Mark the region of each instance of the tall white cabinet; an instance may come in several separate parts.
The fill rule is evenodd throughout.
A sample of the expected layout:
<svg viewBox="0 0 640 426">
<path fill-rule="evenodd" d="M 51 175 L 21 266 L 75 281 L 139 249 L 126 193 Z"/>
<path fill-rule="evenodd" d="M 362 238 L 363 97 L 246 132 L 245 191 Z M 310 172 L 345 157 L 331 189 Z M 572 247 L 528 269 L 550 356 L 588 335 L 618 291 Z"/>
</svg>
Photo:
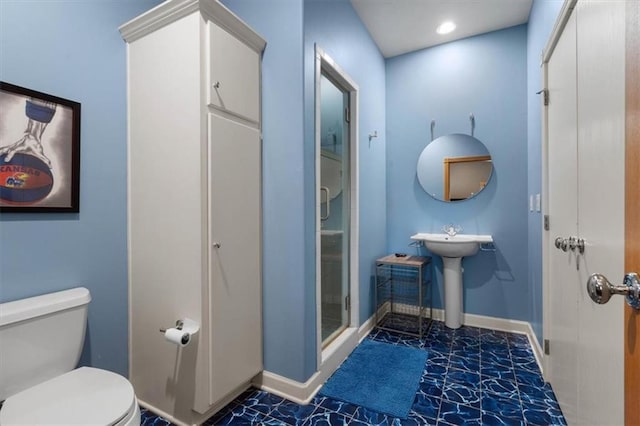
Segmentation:
<svg viewBox="0 0 640 426">
<path fill-rule="evenodd" d="M 130 378 L 141 403 L 178 423 L 193 424 L 203 421 L 245 389 L 253 377 L 262 370 L 261 255 L 261 150 L 260 67 L 265 41 L 221 4 L 213 0 L 170 0 L 122 26 L 119 30 L 127 43 L 129 132 L 128 153 L 129 197 L 128 201 L 129 249 Z M 201 326 L 189 345 L 181 347 L 166 340 L 160 329 L 174 326 L 178 319 L 191 318 Z"/>
</svg>

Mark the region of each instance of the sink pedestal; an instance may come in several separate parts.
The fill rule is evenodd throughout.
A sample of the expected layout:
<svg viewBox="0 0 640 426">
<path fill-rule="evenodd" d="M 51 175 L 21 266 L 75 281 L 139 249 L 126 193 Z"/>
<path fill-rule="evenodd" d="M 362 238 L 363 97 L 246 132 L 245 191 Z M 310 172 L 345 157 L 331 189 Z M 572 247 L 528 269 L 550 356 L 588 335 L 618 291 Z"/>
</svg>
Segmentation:
<svg viewBox="0 0 640 426">
<path fill-rule="evenodd" d="M 460 328 L 462 324 L 463 308 L 463 298 L 462 275 L 461 262 L 463 258 L 456 258 L 442 257 L 443 261 L 444 300 L 445 302 L 445 326 L 452 329 Z"/>
<path fill-rule="evenodd" d="M 463 289 L 461 261 L 463 257 L 475 255 L 479 250 L 480 244 L 493 242 L 492 235 L 481 235 L 459 234 L 454 235 L 442 234 L 419 233 L 412 236 L 411 239 L 423 241 L 426 248 L 434 254 L 443 257 L 443 278 L 445 309 L 445 323 L 446 327 L 454 329 L 460 328 L 462 324 L 463 308 Z"/>
</svg>

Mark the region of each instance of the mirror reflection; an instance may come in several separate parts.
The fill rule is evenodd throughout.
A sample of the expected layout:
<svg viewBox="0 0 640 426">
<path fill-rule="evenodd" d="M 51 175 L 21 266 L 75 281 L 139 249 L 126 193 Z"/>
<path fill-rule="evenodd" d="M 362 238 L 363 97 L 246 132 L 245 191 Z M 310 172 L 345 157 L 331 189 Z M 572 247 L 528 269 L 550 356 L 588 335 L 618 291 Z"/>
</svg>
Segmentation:
<svg viewBox="0 0 640 426">
<path fill-rule="evenodd" d="M 321 173 L 321 188 L 326 188 L 321 195 L 321 202 L 326 203 L 327 193 L 331 201 L 340 195 L 342 191 L 342 181 L 343 171 L 342 173 L 343 164 L 341 156 L 331 151 L 321 150 L 321 157 L 320 161 Z"/>
<path fill-rule="evenodd" d="M 343 158 L 346 145 L 345 140 L 344 111 L 346 99 L 345 94 L 332 82 L 321 74 L 320 95 L 321 102 L 320 141 L 321 155 L 320 160 L 321 174 L 321 203 L 326 211 L 327 196 L 331 202 L 341 194 L 343 185 Z"/>
<path fill-rule="evenodd" d="M 449 134 L 438 138 L 429 143 L 422 152 L 419 158 L 417 166 L 417 176 L 420 184 L 425 191 L 434 198 L 443 201 L 461 201 L 473 197 L 483 190 L 489 182 L 493 169 L 492 160 L 489 152 L 482 142 L 472 136 L 464 134 Z"/>
</svg>

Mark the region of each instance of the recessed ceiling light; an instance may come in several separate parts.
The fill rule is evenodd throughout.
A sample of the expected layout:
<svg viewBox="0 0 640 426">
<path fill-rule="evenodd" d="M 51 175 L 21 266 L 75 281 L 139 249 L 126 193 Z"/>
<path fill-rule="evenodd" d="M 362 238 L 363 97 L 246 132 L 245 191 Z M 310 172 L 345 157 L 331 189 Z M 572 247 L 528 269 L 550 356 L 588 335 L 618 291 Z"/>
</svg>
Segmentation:
<svg viewBox="0 0 640 426">
<path fill-rule="evenodd" d="M 455 30 L 456 26 L 453 22 L 449 21 L 446 21 L 441 24 L 437 27 L 436 32 L 439 34 L 447 34 Z"/>
</svg>

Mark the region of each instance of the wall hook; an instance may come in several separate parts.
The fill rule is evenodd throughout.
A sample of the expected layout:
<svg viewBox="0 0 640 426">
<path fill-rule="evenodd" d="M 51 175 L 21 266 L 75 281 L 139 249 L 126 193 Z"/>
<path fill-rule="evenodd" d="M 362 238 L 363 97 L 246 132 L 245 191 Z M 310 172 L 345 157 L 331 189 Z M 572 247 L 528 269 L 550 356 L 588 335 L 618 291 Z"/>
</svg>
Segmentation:
<svg viewBox="0 0 640 426">
<path fill-rule="evenodd" d="M 368 135 L 369 141 L 370 143 L 373 138 L 377 138 L 378 137 L 377 130 L 374 131 Z"/>
<path fill-rule="evenodd" d="M 472 138 L 474 136 L 475 124 L 475 118 L 473 113 L 470 113 L 469 120 L 470 118 L 471 128 L 471 134 Z"/>
<path fill-rule="evenodd" d="M 434 131 L 436 123 L 436 121 L 434 120 L 431 121 L 431 127 L 430 125 L 431 131 L 431 141 L 435 140 L 434 139 Z"/>
</svg>

